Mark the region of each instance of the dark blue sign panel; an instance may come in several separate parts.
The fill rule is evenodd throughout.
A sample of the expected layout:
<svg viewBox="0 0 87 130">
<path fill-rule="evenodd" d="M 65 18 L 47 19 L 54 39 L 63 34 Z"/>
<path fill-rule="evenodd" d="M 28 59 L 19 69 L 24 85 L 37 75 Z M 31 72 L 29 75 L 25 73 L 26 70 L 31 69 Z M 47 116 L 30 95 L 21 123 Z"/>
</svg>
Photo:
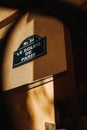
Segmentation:
<svg viewBox="0 0 87 130">
<path fill-rule="evenodd" d="M 14 52 L 13 61 L 13 67 L 16 67 L 25 63 L 41 56 L 45 55 L 46 53 L 46 37 L 42 38 L 40 36 L 36 35 L 33 35 L 29 37 L 23 41 L 17 50 L 17 51 Z"/>
</svg>

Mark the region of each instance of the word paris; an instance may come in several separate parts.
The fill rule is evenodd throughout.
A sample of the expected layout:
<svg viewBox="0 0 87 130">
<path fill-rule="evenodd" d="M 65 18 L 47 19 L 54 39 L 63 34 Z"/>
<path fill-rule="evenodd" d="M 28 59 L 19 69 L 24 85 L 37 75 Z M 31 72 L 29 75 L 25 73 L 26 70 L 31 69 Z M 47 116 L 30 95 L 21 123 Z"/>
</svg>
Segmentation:
<svg viewBox="0 0 87 130">
<path fill-rule="evenodd" d="M 45 55 L 46 53 L 46 37 L 42 38 L 40 36 L 36 35 L 33 35 L 29 37 L 23 41 L 17 50 L 17 51 L 14 52 L 13 59 L 13 68 L 23 64 L 32 60 L 41 56 Z"/>
</svg>

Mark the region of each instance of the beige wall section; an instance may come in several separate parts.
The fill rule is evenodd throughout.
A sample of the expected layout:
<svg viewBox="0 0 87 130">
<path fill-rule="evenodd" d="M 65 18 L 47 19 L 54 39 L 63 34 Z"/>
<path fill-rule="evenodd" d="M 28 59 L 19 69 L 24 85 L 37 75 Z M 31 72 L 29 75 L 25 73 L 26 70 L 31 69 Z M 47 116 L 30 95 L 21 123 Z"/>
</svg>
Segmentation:
<svg viewBox="0 0 87 130">
<path fill-rule="evenodd" d="M 11 27 L 12 23 L 9 23 L 9 24 L 1 29 L 0 30 L 0 39 L 3 39 L 5 36 L 10 27 Z"/>
<path fill-rule="evenodd" d="M 6 48 L 4 52 L 3 59 L 3 66 L 2 70 L 3 74 L 3 90 L 8 90 L 26 84 L 28 84 L 34 81 L 45 77 L 51 75 L 61 72 L 65 71 L 67 69 L 66 60 L 65 46 L 64 35 L 64 31 L 63 24 L 61 23 L 56 19 L 46 17 L 38 16 L 31 14 L 27 13 L 19 20 L 11 32 L 6 44 Z M 13 57 L 14 51 L 16 51 L 24 39 L 34 34 L 35 34 L 36 34 L 42 37 L 46 36 L 47 38 L 47 54 L 30 62 L 26 63 L 25 64 L 20 66 L 13 69 Z"/>
<path fill-rule="evenodd" d="M 18 14 L 16 13 L 19 12 L 15 9 L 3 7 L 0 7 L 0 39 L 3 39 L 5 36 L 10 27 L 14 22 L 16 17 L 17 17 Z"/>
<path fill-rule="evenodd" d="M 27 106 L 28 113 L 29 113 L 32 120 L 32 125 L 33 129 L 31 130 L 45 130 L 45 122 L 54 123 L 55 125 L 55 114 L 54 110 L 55 112 L 54 107 L 54 84 L 52 80 L 51 82 L 49 82 L 34 89 L 30 89 L 32 90 L 28 91 Z"/>
<path fill-rule="evenodd" d="M 13 129 L 18 130 L 25 130 L 23 129 L 30 130 L 45 130 L 45 122 L 47 122 L 55 124 L 55 119 L 54 96 L 54 84 L 53 80 L 52 80 L 48 82 L 35 88 L 30 90 L 26 89 L 22 89 L 18 90 L 18 89 L 7 91 L 5 93 L 4 98 L 6 102 L 6 104 L 9 110 L 9 115 L 11 115 L 11 122 L 13 122 Z M 25 87 L 27 88 L 30 86 L 28 85 Z M 57 113 L 57 117 L 59 116 Z"/>
<path fill-rule="evenodd" d="M 16 12 L 17 10 L 11 8 L 1 7 L 0 8 L 0 23 L 2 21 L 8 17 Z"/>
</svg>

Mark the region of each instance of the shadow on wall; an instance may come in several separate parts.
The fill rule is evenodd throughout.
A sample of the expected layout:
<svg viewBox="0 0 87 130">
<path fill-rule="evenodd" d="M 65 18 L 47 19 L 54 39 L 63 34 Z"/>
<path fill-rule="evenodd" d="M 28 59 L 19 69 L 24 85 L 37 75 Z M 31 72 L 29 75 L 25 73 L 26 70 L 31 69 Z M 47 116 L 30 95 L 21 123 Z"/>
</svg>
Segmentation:
<svg viewBox="0 0 87 130">
<path fill-rule="evenodd" d="M 53 96 L 52 96 L 48 94 L 46 89 L 48 89 L 42 85 L 30 90 L 27 89 L 28 86 L 23 86 L 23 87 L 12 90 L 8 91 L 9 92 L 4 92 L 4 94 L 2 96 L 2 108 L 1 106 L 2 112 L 2 116 L 3 118 L 2 123 L 2 128 L 5 127 L 3 130 L 8 128 L 12 130 L 22 130 L 27 129 L 25 130 L 31 129 L 29 130 L 37 129 L 37 124 L 38 124 L 37 120 L 34 119 L 40 119 L 39 121 L 40 125 L 43 121 L 44 122 L 43 126 L 41 127 L 45 127 L 45 121 L 41 118 L 44 117 L 43 115 L 50 117 L 53 112 L 54 103 L 53 102 Z M 7 126 L 5 125 L 4 125 L 6 121 Z M 49 83 L 46 84 L 50 84 L 50 81 Z M 49 87 L 51 87 L 50 85 Z M 51 109 L 52 111 L 50 111 Z M 0 117 L 1 119 L 1 115 Z"/>
<path fill-rule="evenodd" d="M 5 44 L 8 39 L 8 37 L 11 32 L 11 31 L 14 27 L 17 21 L 13 22 L 13 23 L 6 33 L 2 38 L 1 40 L 0 38 L 0 129 L 3 130 L 9 129 L 10 130 L 15 130 L 15 126 L 14 128 L 15 125 L 13 125 L 12 117 L 10 111 L 9 112 L 10 109 L 8 108 L 12 106 L 9 106 L 6 100 L 5 96 L 3 96 L 2 87 L 3 87 L 2 78 L 2 68 L 1 70 L 3 63 L 2 59 L 4 55 L 3 54 L 3 53 L 6 48 L 6 44 Z M 0 31 L 2 31 L 1 29 Z M 7 98 L 8 100 L 8 97 Z"/>
<path fill-rule="evenodd" d="M 59 125 L 57 126 L 58 128 L 61 123 L 62 125 L 64 118 L 71 116 L 70 117 L 74 120 L 72 121 L 77 121 L 73 119 L 77 119 L 78 111 L 77 106 L 78 106 L 77 102 L 75 84 L 73 65 L 71 53 L 73 51 L 69 48 L 71 48 L 70 46 L 66 49 L 69 50 L 67 54 L 68 68 L 68 72 L 66 72 L 66 74 L 59 76 L 60 75 L 55 75 L 54 78 L 54 96 L 55 112 L 55 117 L 56 123 Z M 2 129 L 5 130 L 6 130 L 8 126 L 8 129 L 11 130 L 26 130 L 30 129 L 32 130 L 32 125 L 30 124 L 34 124 L 33 123 L 31 119 L 32 119 L 32 114 L 34 114 L 30 112 L 30 116 L 28 110 L 26 103 L 27 99 L 29 95 L 28 94 L 27 89 L 18 89 L 17 91 L 13 90 L 12 92 L 10 91 L 6 93 L 2 94 L 1 92 L 0 101 L 0 110 L 1 114 L 0 118 L 2 118 L 1 121 Z M 59 108 L 61 113 L 62 111 L 61 117 L 61 121 L 59 124 L 58 120 L 59 121 L 58 117 L 57 117 L 59 113 Z M 3 41 L 4 42 L 0 41 L 3 43 L 7 40 L 9 33 L 7 35 Z M 1 51 L 2 53 L 4 48 L 5 50 L 6 46 L 6 45 L 2 44 L 2 46 L 4 45 L 4 47 L 1 47 L 2 49 Z M 39 91 L 37 95 L 37 92 L 36 94 L 34 93 L 36 97 L 35 99 L 38 99 Z M 68 41 L 71 39 L 68 39 L 67 42 L 67 46 L 69 45 L 68 42 L 70 43 L 72 41 Z M 42 92 L 44 93 L 44 97 L 49 98 L 45 96 L 47 95 L 46 94 L 44 90 Z M 49 111 L 45 109 L 46 112 L 49 113 Z M 71 112 L 66 114 L 66 111 L 69 112 L 69 111 Z M 2 55 L 1 53 L 1 59 L 2 57 L 3 53 Z M 1 82 L 1 87 L 3 86 Z M 2 63 L 1 66 L 0 66 L 2 69 Z M 49 101 L 51 104 L 53 103 Z M 70 126 L 71 128 L 71 124 L 70 122 Z M 69 36 L 68 38 L 71 36 L 67 35 Z M 23 87 L 26 88 L 26 86 Z M 10 29 L 9 31 L 11 31 Z M 74 96 L 73 94 L 74 92 Z M 0 62 L 1 63 L 3 62 Z M 43 103 L 43 100 L 42 101 Z"/>
<path fill-rule="evenodd" d="M 1 107 L 0 106 L 1 111 L 0 118 L 2 117 L 2 125 L 1 125 L 3 129 L 4 130 L 8 128 L 12 130 L 22 130 L 27 129 L 25 130 L 31 129 L 29 130 L 37 129 L 37 123 L 38 123 L 36 119 L 40 119 L 39 120 L 40 125 L 43 121 L 45 125 L 45 122 L 42 117 L 44 117 L 45 114 L 47 119 L 47 116 L 51 118 L 53 116 L 51 116 L 53 112 L 53 108 L 54 106 L 55 114 L 55 119 L 56 127 L 59 128 L 72 128 L 73 125 L 75 125 L 77 118 L 78 113 L 76 109 L 77 108 L 76 103 L 76 98 L 71 95 L 71 91 L 68 95 L 67 92 L 67 88 L 64 92 L 64 87 L 65 87 L 63 83 L 66 83 L 66 79 L 65 81 L 63 76 L 67 75 L 65 74 L 59 74 L 61 75 L 56 75 L 55 78 L 54 84 L 55 86 L 53 87 L 54 91 L 54 93 L 52 96 L 53 90 L 51 90 L 52 86 L 53 83 L 49 82 L 47 83 L 32 89 L 28 90 L 28 86 L 22 86 L 19 88 L 14 89 L 3 93 L 1 103 L 0 101 Z M 45 90 L 48 88 L 52 92 L 49 96 L 49 91 Z M 50 85 L 49 87 L 44 85 L 48 85 L 46 84 Z M 62 89 L 60 88 L 61 86 L 62 88 Z M 53 96 L 54 94 L 54 98 Z M 49 122 L 50 124 L 50 121 Z M 7 125 L 4 125 L 5 124 Z"/>
</svg>

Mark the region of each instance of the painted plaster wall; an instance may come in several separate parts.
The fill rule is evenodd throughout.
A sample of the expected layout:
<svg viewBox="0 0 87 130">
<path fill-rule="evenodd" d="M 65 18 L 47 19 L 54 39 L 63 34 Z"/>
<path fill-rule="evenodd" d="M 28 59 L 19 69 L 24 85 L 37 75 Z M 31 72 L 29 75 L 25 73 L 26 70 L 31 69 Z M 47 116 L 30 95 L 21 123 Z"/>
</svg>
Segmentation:
<svg viewBox="0 0 87 130">
<path fill-rule="evenodd" d="M 3 68 L 2 67 L 3 81 L 3 90 L 6 90 L 14 88 L 27 84 L 31 83 L 36 80 L 41 79 L 45 77 L 59 73 L 67 70 L 66 55 L 65 49 L 64 30 L 63 24 L 61 23 L 56 19 L 46 17 L 28 13 L 27 13 L 21 17 L 13 27 L 11 27 L 11 29 L 4 44 L 5 44 L 5 46 L 2 64 Z M 47 54 L 30 62 L 28 62 L 25 64 L 15 68 L 13 68 L 13 57 L 14 53 L 19 47 L 22 42 L 28 37 L 35 34 L 38 35 L 42 37 L 46 36 L 47 38 L 46 49 L 47 47 Z"/>
</svg>

